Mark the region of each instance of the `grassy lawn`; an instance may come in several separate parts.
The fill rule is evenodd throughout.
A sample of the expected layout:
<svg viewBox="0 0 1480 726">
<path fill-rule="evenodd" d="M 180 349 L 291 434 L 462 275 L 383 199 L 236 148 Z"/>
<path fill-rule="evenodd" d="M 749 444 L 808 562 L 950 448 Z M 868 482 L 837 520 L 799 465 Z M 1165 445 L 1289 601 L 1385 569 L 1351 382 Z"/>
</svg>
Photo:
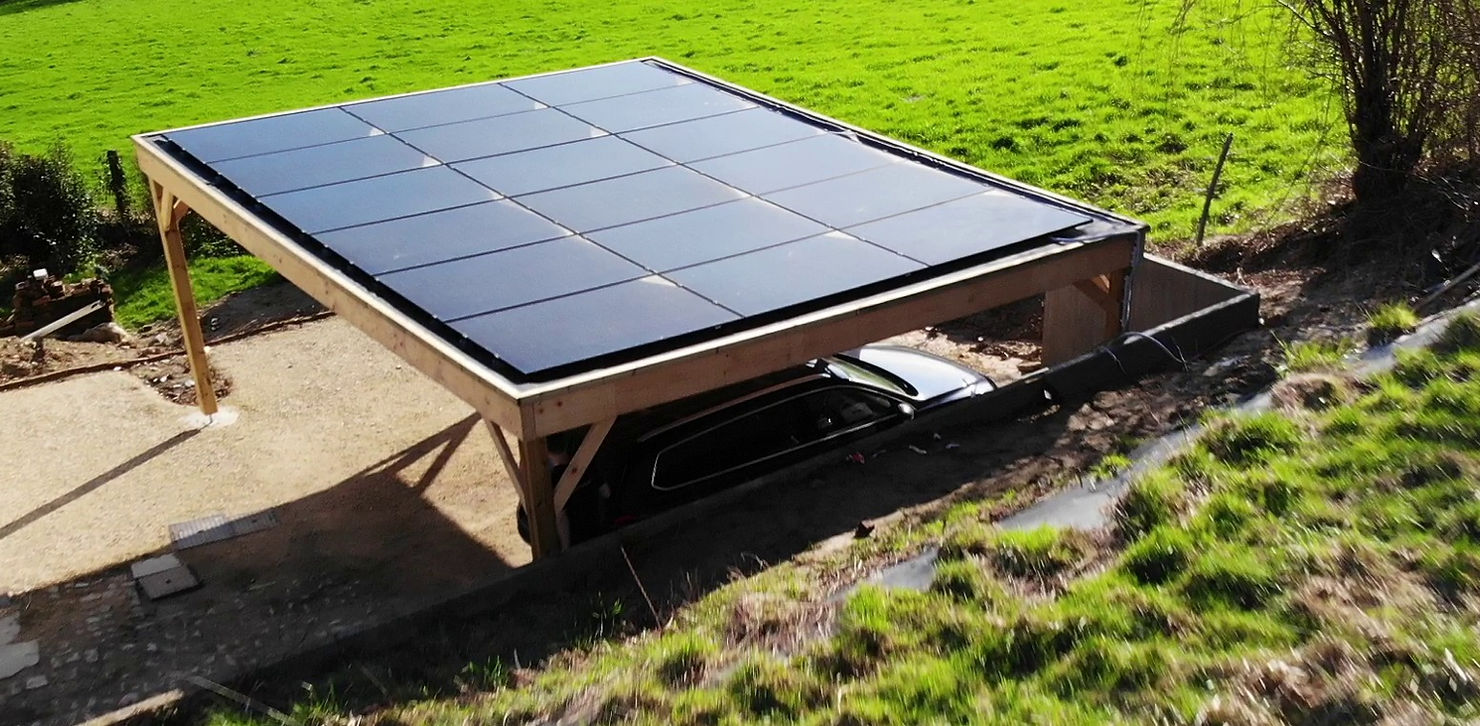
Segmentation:
<svg viewBox="0 0 1480 726">
<path fill-rule="evenodd" d="M 666 629 L 557 656 L 514 689 L 506 667 L 480 663 L 461 694 L 412 696 L 356 722 L 370 724 L 522 723 L 560 715 L 602 723 L 792 723 L 815 724 L 1008 723 L 1434 723 L 1480 717 L 1480 410 L 1480 318 L 1458 321 L 1437 351 L 1407 354 L 1394 371 L 1363 381 L 1328 377 L 1322 397 L 1334 406 L 1213 419 L 1194 447 L 1136 482 L 1115 513 L 1115 532 L 1098 536 L 1042 530 L 1007 534 L 984 522 L 976 504 L 919 529 L 897 527 L 838 556 L 837 570 L 880 550 L 910 551 L 932 541 L 941 544 L 941 566 L 928 593 L 864 586 L 833 608 L 816 567 L 786 564 L 721 589 L 682 611 Z M 329 698 L 297 711 L 306 722 L 346 722 Z M 226 725 L 247 717 L 223 711 L 212 722 Z"/>
<path fill-rule="evenodd" d="M 597 5 L 569 0 L 317 0 L 300 4 L 254 0 L 198 0 L 185 8 L 165 0 L 8 0 L 0 9 L 0 137 L 33 150 L 60 136 L 86 160 L 125 146 L 130 133 L 404 91 L 429 88 L 655 54 L 990 169 L 1147 218 L 1161 241 L 1189 237 L 1224 133 L 1238 134 L 1212 228 L 1225 232 L 1249 226 L 1283 200 L 1300 197 L 1307 163 L 1321 154 L 1340 163 L 1340 121 L 1323 89 L 1282 65 L 1283 25 L 1258 15 L 1237 25 L 1208 15 L 1191 17 L 1192 32 L 1169 35 L 1180 3 L 1148 0 L 634 0 Z"/>
<path fill-rule="evenodd" d="M 121 325 L 133 329 L 148 323 L 174 318 L 177 313 L 168 273 L 162 265 L 144 269 L 129 269 L 113 273 L 109 277 L 117 302 L 115 307 L 116 319 Z M 202 257 L 191 259 L 189 263 L 196 298 L 199 304 L 206 305 L 232 292 L 246 289 L 282 279 L 271 267 L 251 255 L 230 257 Z"/>
</svg>

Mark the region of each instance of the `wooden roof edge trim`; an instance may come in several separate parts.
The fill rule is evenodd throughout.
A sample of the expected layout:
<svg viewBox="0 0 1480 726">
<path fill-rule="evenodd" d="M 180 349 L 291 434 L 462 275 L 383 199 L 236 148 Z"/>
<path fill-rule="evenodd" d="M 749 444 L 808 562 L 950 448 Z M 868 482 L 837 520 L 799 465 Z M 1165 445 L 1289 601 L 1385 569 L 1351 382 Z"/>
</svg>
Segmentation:
<svg viewBox="0 0 1480 726">
<path fill-rule="evenodd" d="M 285 278 L 477 410 L 484 417 L 514 432 L 527 432 L 514 385 L 419 324 L 260 219 L 156 147 L 148 135 L 133 136 L 140 170 L 151 180 L 188 205 L 190 209 L 279 272 Z"/>
<path fill-rule="evenodd" d="M 638 368 L 613 373 L 610 369 L 592 372 L 579 380 L 565 379 L 528 394 L 520 401 L 535 435 L 547 435 L 777 371 L 822 356 L 1043 293 L 1100 274 L 1129 269 L 1138 248 L 1134 235 L 1126 234 L 1098 241 L 1041 248 L 861 300 L 840 309 L 835 307 L 698 346 L 673 351 Z"/>
</svg>

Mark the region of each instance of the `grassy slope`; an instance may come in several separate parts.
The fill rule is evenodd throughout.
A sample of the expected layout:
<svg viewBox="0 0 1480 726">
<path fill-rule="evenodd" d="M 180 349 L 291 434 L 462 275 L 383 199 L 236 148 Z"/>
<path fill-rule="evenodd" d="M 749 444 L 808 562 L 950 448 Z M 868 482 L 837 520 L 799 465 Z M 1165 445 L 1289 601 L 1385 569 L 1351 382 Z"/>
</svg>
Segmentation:
<svg viewBox="0 0 1480 726">
<path fill-rule="evenodd" d="M 145 268 L 133 268 L 114 273 L 108 276 L 116 297 L 115 316 L 120 325 L 133 329 L 145 324 L 172 318 L 176 315 L 175 303 L 167 271 L 161 266 Z M 251 256 L 207 257 L 190 260 L 190 266 L 196 301 L 202 305 L 209 304 L 232 292 L 255 287 L 281 278 L 270 266 Z"/>
<path fill-rule="evenodd" d="M 106 148 L 123 148 L 134 132 L 652 54 L 662 55 L 748 86 L 985 167 L 1147 218 L 1161 240 L 1188 236 L 1224 132 L 1239 134 L 1214 227 L 1224 231 L 1249 224 L 1248 215 L 1287 198 L 1315 149 L 1341 146 L 1321 140 L 1332 119 L 1324 92 L 1279 64 L 1278 31 L 1259 19 L 1222 27 L 1219 18 L 1193 17 L 1194 32 L 1175 38 L 1166 33 L 1179 4 L 1165 0 L 634 0 L 596 5 L 572 0 L 316 0 L 299 4 L 258 0 L 197 0 L 184 7 L 166 0 L 9 0 L 0 9 L 0 137 L 34 149 L 60 136 L 90 159 Z"/>
<path fill-rule="evenodd" d="M 562 713 L 585 721 L 648 723 L 1107 723 L 1111 722 L 1318 723 L 1425 723 L 1480 716 L 1480 419 L 1480 320 L 1469 317 L 1456 327 L 1461 346 L 1406 356 L 1395 371 L 1358 384 L 1344 399 L 1339 378 L 1321 396 L 1349 401 L 1325 410 L 1216 420 L 1195 448 L 1138 481 L 1117 513 L 1118 533 L 1113 539 L 1035 531 L 1007 535 L 989 528 L 973 506 L 914 532 L 896 530 L 843 554 L 832 566 L 845 572 L 854 558 L 941 540 L 943 565 L 929 593 L 864 587 L 842 602 L 830 632 L 820 589 L 828 568 L 787 564 L 717 591 L 679 614 L 664 631 L 557 657 L 517 690 L 497 664 L 483 664 L 462 695 L 408 701 L 371 716 L 370 724 L 503 723 Z M 334 714 L 332 703 L 322 702 L 297 714 L 311 722 Z M 242 716 L 218 713 L 216 723 L 235 723 Z"/>
</svg>

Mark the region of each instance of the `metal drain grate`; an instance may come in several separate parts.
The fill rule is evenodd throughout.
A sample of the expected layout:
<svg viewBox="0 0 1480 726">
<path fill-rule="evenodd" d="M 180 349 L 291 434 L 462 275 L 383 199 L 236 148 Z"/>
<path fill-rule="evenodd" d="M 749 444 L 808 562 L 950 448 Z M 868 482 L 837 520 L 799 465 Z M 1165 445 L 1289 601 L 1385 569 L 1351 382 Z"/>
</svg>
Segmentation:
<svg viewBox="0 0 1480 726">
<path fill-rule="evenodd" d="M 169 525 L 171 539 L 176 549 L 186 549 L 243 535 L 272 528 L 279 524 L 279 519 L 272 509 L 228 519 L 225 514 L 215 514 L 181 523 Z"/>
</svg>

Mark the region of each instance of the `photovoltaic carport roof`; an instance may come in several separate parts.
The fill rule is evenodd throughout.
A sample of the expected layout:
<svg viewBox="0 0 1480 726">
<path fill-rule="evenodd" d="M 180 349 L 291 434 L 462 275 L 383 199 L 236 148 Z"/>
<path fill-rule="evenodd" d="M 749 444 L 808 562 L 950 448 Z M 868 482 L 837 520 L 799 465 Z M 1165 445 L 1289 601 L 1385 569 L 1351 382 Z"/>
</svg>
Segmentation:
<svg viewBox="0 0 1480 726">
<path fill-rule="evenodd" d="M 1027 248 L 1135 231 L 1134 223 L 931 157 L 659 61 L 649 59 L 164 132 L 145 138 L 283 234 L 441 337 L 516 382 L 548 380 L 727 335 L 944 274 Z"/>
</svg>

